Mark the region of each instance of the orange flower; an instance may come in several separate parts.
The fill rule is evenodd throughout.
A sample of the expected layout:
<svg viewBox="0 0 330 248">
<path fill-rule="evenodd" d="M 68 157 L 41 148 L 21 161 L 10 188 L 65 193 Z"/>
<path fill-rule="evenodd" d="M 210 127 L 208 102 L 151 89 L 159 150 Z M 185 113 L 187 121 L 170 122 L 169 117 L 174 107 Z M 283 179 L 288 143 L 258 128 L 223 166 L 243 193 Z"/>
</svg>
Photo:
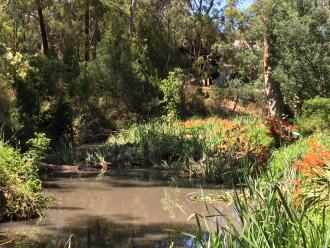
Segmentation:
<svg viewBox="0 0 330 248">
<path fill-rule="evenodd" d="M 229 128 L 234 124 L 232 122 L 227 120 L 223 120 L 222 122 L 223 122 L 225 128 Z"/>
<path fill-rule="evenodd" d="M 291 180 L 291 183 L 297 188 L 299 188 L 301 184 L 301 181 L 299 180 Z"/>
<path fill-rule="evenodd" d="M 300 170 L 303 175 L 308 177 L 312 177 L 315 176 L 315 171 L 316 173 L 320 173 L 323 171 L 322 166 L 323 168 L 330 159 L 330 150 L 324 150 L 321 145 L 317 142 L 313 140 L 309 142 L 309 149 L 302 160 L 296 160 L 293 164 L 293 168 L 296 170 Z"/>
<path fill-rule="evenodd" d="M 310 148 L 314 149 L 315 148 L 319 148 L 320 146 L 320 144 L 316 141 L 313 140 L 309 141 L 309 144 Z"/>
<path fill-rule="evenodd" d="M 299 207 L 300 206 L 302 202 L 300 201 L 296 201 L 294 205 L 297 207 Z"/>
<path fill-rule="evenodd" d="M 213 123 L 219 123 L 217 122 L 223 123 L 224 127 L 227 128 L 231 127 L 233 125 L 231 121 L 222 119 L 209 118 L 205 120 L 192 120 L 184 122 L 181 123 L 181 125 L 187 128 L 189 128 L 197 126 L 205 125 Z"/>
<path fill-rule="evenodd" d="M 294 199 L 298 197 L 302 194 L 302 192 L 301 188 L 297 188 L 299 189 L 296 189 L 295 194 L 291 197 Z"/>
</svg>

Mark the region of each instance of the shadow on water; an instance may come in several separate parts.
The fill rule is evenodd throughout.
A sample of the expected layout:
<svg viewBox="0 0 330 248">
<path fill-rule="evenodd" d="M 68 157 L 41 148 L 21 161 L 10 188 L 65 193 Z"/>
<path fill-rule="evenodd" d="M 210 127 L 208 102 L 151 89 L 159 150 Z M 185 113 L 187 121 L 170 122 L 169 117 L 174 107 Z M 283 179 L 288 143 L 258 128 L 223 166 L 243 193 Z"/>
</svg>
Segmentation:
<svg viewBox="0 0 330 248">
<path fill-rule="evenodd" d="M 70 227 L 66 227 L 60 230 L 53 228 L 48 229 L 54 233 L 41 236 L 23 236 L 3 247 L 14 248 L 44 248 L 67 247 L 68 241 L 70 242 L 71 247 L 78 248 L 106 247 L 121 248 L 138 248 L 142 247 L 151 248 L 162 248 L 169 247 L 173 241 L 176 247 L 191 247 L 192 242 L 191 238 L 178 234 L 178 230 L 182 230 L 182 225 L 178 225 L 163 223 L 143 225 L 120 224 L 101 218 L 85 218 L 80 222 L 75 223 Z M 187 225 L 184 229 L 187 230 Z"/>
<path fill-rule="evenodd" d="M 132 169 L 113 169 L 108 171 L 103 174 L 98 171 L 84 171 L 72 172 L 58 173 L 51 176 L 47 178 L 43 185 L 45 189 L 46 188 L 56 188 L 65 190 L 66 189 L 64 185 L 60 185 L 56 182 L 61 180 L 65 178 L 86 180 L 90 178 L 92 179 L 106 177 L 110 177 L 116 180 L 109 181 L 109 186 L 114 187 L 166 187 L 170 186 L 186 188 L 201 188 L 214 189 L 231 190 L 232 187 L 225 185 L 219 185 L 208 183 L 200 179 L 192 178 L 185 178 L 176 174 L 178 173 L 171 173 L 159 170 L 153 169 L 148 169 L 134 168 Z M 73 190 L 72 185 L 70 189 Z"/>
<path fill-rule="evenodd" d="M 57 203 L 45 211 L 44 217 L 37 219 L 25 221 L 0 224 L 0 232 L 6 233 L 9 240 L 13 237 L 13 241 L 4 246 L 20 248 L 41 247 L 53 248 L 64 247 L 69 239 L 71 247 L 90 248 L 122 247 L 133 248 L 147 247 L 158 248 L 169 247 L 172 241 L 176 242 L 174 247 L 192 247 L 192 238 L 184 237 L 180 232 L 193 231 L 195 222 L 186 223 L 187 217 L 196 212 L 206 215 L 204 202 L 194 202 L 187 197 L 193 192 L 199 191 L 201 186 L 199 182 L 189 181 L 185 182 L 179 178 L 173 179 L 156 171 L 136 169 L 128 171 L 110 171 L 99 177 L 95 172 L 89 173 L 65 173 L 47 179 L 45 183 L 45 194 L 53 196 Z M 216 205 L 228 215 L 234 215 L 233 207 L 228 207 L 227 203 L 220 202 Z M 204 184 L 204 189 L 212 193 L 220 192 Z"/>
</svg>

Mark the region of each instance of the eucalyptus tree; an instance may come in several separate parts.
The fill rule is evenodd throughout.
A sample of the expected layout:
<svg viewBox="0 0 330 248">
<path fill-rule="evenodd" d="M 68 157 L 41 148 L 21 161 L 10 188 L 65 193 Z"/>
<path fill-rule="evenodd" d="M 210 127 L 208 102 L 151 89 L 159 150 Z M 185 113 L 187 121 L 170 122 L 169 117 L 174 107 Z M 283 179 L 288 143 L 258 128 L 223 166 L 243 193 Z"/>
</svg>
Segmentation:
<svg viewBox="0 0 330 248">
<path fill-rule="evenodd" d="M 45 21 L 43 13 L 43 8 L 46 8 L 43 6 L 43 2 L 40 1 L 42 0 L 35 0 L 35 3 L 37 8 L 38 18 L 40 29 L 42 40 L 42 50 L 45 55 L 48 55 L 49 49 L 48 40 L 48 36 L 47 34 Z"/>
<path fill-rule="evenodd" d="M 272 69 L 276 67 L 276 52 L 274 48 L 274 42 L 276 38 L 273 31 L 274 24 L 274 15 L 276 15 L 276 9 L 277 7 L 275 2 L 268 0 L 262 2 L 263 6 L 261 10 L 261 17 L 263 21 L 264 26 L 263 37 L 263 66 L 264 82 L 265 92 L 267 97 L 269 112 L 269 116 L 273 117 L 277 116 L 283 113 L 284 102 L 280 84 L 272 75 Z"/>
<path fill-rule="evenodd" d="M 208 41 L 205 36 L 211 28 L 213 33 L 217 33 L 217 29 L 218 27 L 216 22 L 223 12 L 223 8 L 224 0 L 197 0 L 199 1 L 191 0 L 184 0 L 187 7 L 188 12 L 192 19 L 193 25 L 193 52 L 195 61 L 197 61 L 201 53 L 203 46 L 203 39 L 205 44 Z"/>
<path fill-rule="evenodd" d="M 130 10 L 129 27 L 129 34 L 131 34 L 134 30 L 134 28 L 135 22 L 134 22 L 136 10 L 138 2 L 138 0 L 132 0 L 131 3 Z"/>
<path fill-rule="evenodd" d="M 298 0 L 280 1 L 259 0 L 255 1 L 254 10 L 255 15 L 254 22 L 250 28 L 259 31 L 259 38 L 263 40 L 263 45 L 264 85 L 268 103 L 269 112 L 270 116 L 280 116 L 285 110 L 285 106 L 289 106 L 298 114 L 303 102 L 303 101 L 318 95 L 325 96 L 329 96 L 330 88 L 330 71 L 329 67 L 330 61 L 330 17 L 329 2 L 324 0 L 318 1 L 308 0 L 296 1 Z"/>
<path fill-rule="evenodd" d="M 85 0 L 85 46 L 84 57 L 86 62 L 89 61 L 90 55 L 90 20 L 90 0 Z"/>
</svg>

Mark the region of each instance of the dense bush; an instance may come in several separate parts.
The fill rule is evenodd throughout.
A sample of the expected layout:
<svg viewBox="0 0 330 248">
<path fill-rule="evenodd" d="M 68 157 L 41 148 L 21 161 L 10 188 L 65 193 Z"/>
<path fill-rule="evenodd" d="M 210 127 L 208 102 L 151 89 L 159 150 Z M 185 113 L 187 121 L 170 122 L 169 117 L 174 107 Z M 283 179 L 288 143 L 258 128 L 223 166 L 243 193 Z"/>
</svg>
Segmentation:
<svg viewBox="0 0 330 248">
<path fill-rule="evenodd" d="M 238 181 L 233 172 L 242 174 L 245 169 L 255 174 L 264 166 L 269 156 L 273 143 L 273 139 L 268 136 L 266 126 L 261 122 L 257 120 L 243 121 L 238 119 L 231 121 L 211 118 L 204 120 L 199 119 L 182 122 L 167 123 L 157 122 L 146 124 L 137 124 L 133 125 L 128 129 L 110 138 L 107 146 L 101 148 L 88 156 L 90 161 L 97 161 L 99 157 L 103 157 L 107 161 L 117 164 L 129 164 L 162 166 L 169 169 L 173 169 L 187 175 L 202 177 L 210 181 Z M 252 164 L 251 168 L 245 166 Z"/>
<path fill-rule="evenodd" d="M 183 87 L 182 76 L 183 72 L 182 70 L 177 68 L 173 71 L 170 72 L 167 78 L 161 81 L 160 88 L 164 96 L 163 101 L 165 103 L 167 112 L 167 120 L 171 122 L 173 122 L 177 117 L 179 112 L 179 108 L 182 102 L 183 96 Z"/>
<path fill-rule="evenodd" d="M 308 248 L 321 247 L 330 248 L 330 206 L 329 202 L 330 196 L 330 137 L 323 135 L 314 135 L 290 145 L 283 147 L 274 153 L 270 161 L 268 170 L 257 180 L 245 179 L 246 187 L 236 193 L 233 200 L 240 220 L 225 217 L 227 226 L 216 225 L 213 229 L 213 218 L 208 220 L 210 223 L 207 236 L 202 229 L 197 230 L 193 236 L 195 244 L 201 247 L 290 247 L 304 247 Z M 222 212 L 218 210 L 219 215 L 223 217 Z M 202 218 L 197 214 L 197 219 Z"/>
<path fill-rule="evenodd" d="M 302 158 L 307 152 L 309 148 L 309 144 L 312 140 L 316 141 L 325 146 L 330 144 L 330 137 L 323 135 L 314 135 L 307 138 L 300 140 L 295 143 L 281 147 L 273 153 L 271 158 L 269 162 L 269 170 L 267 170 L 267 178 L 264 179 L 267 180 L 270 178 L 275 181 L 285 178 L 289 177 L 292 164 L 298 159 Z"/>
<path fill-rule="evenodd" d="M 285 247 L 298 248 L 302 247 L 309 248 L 321 247 L 328 248 L 330 244 L 330 212 L 322 211 L 318 214 L 319 218 L 315 218 L 313 214 L 302 212 L 294 206 L 290 204 L 290 195 L 283 191 L 275 184 L 259 184 L 258 182 L 247 180 L 247 188 L 243 190 L 244 194 L 237 193 L 234 198 L 234 202 L 239 220 L 237 223 L 237 217 L 233 218 L 222 215 L 221 210 L 218 210 L 219 216 L 227 218 L 227 226 L 220 226 L 219 222 L 214 223 L 214 215 L 210 214 L 213 218 L 203 217 L 210 222 L 208 226 L 209 234 L 205 236 L 205 232 L 201 228 L 193 234 L 194 244 L 198 247 L 213 247 L 217 248 L 232 247 L 248 248 L 253 247 Z M 198 224 L 201 218 L 197 214 Z"/>
<path fill-rule="evenodd" d="M 322 135 L 318 134 L 301 140 L 294 144 L 282 148 L 274 153 L 269 165 L 269 169 L 259 180 L 263 185 L 271 183 L 280 185 L 281 191 L 288 193 L 288 202 L 297 210 L 306 212 L 316 221 L 321 221 L 323 211 L 330 218 L 329 200 L 330 194 L 329 184 L 330 178 L 330 136 Z"/>
<path fill-rule="evenodd" d="M 327 211 L 330 211 L 330 191 L 329 187 L 330 175 L 330 147 L 324 146 L 312 139 L 309 143 L 309 148 L 306 154 L 301 158 L 295 161 L 292 166 L 294 180 L 291 180 L 294 186 L 293 192 L 294 193 L 290 201 L 294 202 L 295 206 L 304 210 L 319 211 L 323 208 Z"/>
<path fill-rule="evenodd" d="M 301 132 L 305 134 L 312 133 L 318 131 L 330 131 L 330 98 L 326 98 L 316 97 L 316 98 L 308 100 L 304 102 L 301 116 L 298 120 L 298 126 Z"/>
<path fill-rule="evenodd" d="M 85 104 L 79 108 L 79 112 L 73 122 L 74 137 L 76 142 L 80 144 L 84 144 L 89 143 L 102 141 L 106 140 L 108 134 L 107 131 L 108 130 L 112 131 L 116 129 L 116 127 L 114 123 L 110 121 L 98 107 L 90 103 Z"/>
<path fill-rule="evenodd" d="M 215 88 L 216 96 L 221 99 L 226 99 L 236 101 L 241 104 L 243 105 L 247 105 L 249 103 L 254 103 L 265 104 L 265 97 L 263 91 L 262 92 L 263 87 L 262 82 L 258 80 L 254 82 L 245 83 L 241 81 L 243 80 L 237 79 L 228 79 L 224 85 L 219 85 Z"/>
<path fill-rule="evenodd" d="M 322 134 L 310 136 L 290 145 L 285 146 L 274 152 L 269 162 L 269 167 L 257 180 L 245 179 L 245 187 L 241 191 L 237 191 L 234 197 L 235 208 L 238 214 L 239 220 L 225 217 L 227 221 L 225 226 L 216 224 L 214 229 L 214 216 L 208 220 L 210 223 L 207 236 L 201 228 L 192 235 L 196 246 L 201 247 L 291 247 L 304 247 L 308 248 L 321 247 L 326 248 L 330 247 L 330 163 L 330 136 Z M 223 217 L 221 210 L 218 210 L 219 216 Z M 201 217 L 197 215 L 198 223 Z"/>
<path fill-rule="evenodd" d="M 41 195 L 41 182 L 38 177 L 37 168 L 34 164 L 35 159 L 38 159 L 43 154 L 47 141 L 41 134 L 36 139 L 31 141 L 33 147 L 28 154 L 22 155 L 19 151 L 0 140 L 0 221 L 5 218 L 11 217 L 26 218 L 41 213 L 41 211 L 45 206 L 47 201 L 46 198 Z"/>
</svg>

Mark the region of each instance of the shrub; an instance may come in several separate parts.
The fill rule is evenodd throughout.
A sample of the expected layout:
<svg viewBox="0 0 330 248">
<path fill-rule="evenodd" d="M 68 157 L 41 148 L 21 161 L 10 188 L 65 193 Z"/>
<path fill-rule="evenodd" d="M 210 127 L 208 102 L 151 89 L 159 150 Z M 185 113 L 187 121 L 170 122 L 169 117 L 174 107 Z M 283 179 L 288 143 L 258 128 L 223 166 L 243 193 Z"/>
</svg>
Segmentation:
<svg viewBox="0 0 330 248">
<path fill-rule="evenodd" d="M 229 247 L 238 247 L 242 248 L 259 247 L 290 247 L 294 248 L 303 247 L 307 248 L 322 247 L 327 248 L 330 244 L 330 214 L 324 211 L 319 214 L 320 219 L 315 219 L 309 215 L 299 211 L 293 206 L 289 205 L 289 195 L 281 191 L 277 185 L 271 184 L 260 184 L 247 179 L 247 187 L 241 195 L 236 194 L 234 201 L 235 207 L 239 218 L 237 223 L 237 218 L 233 219 L 222 214 L 220 210 L 217 210 L 219 217 L 225 217 L 227 221 L 227 226 L 221 226 L 213 221 L 217 218 L 214 214 L 209 214 L 210 218 L 205 216 L 205 223 L 210 222 L 207 235 L 200 227 L 194 234 L 189 235 L 194 239 L 194 247 L 212 247 L 216 248 Z M 196 215 L 197 222 L 199 225 L 201 216 Z"/>
<path fill-rule="evenodd" d="M 267 128 L 263 123 L 258 120 L 240 120 L 238 119 L 231 121 L 213 118 L 203 120 L 199 119 L 173 123 L 163 122 L 156 122 L 145 124 L 135 124 L 126 130 L 110 138 L 107 146 L 102 147 L 95 151 L 90 153 L 89 160 L 93 161 L 93 156 L 96 158 L 101 155 L 109 162 L 116 164 L 122 164 L 127 162 L 137 165 L 148 165 L 161 166 L 172 169 L 187 175 L 201 177 L 210 181 L 227 182 L 240 180 L 233 173 L 242 173 L 247 169 L 251 173 L 256 174 L 260 168 L 261 170 L 268 159 L 272 147 L 274 143 L 273 139 L 267 135 Z M 246 165 L 252 165 L 252 167 L 247 168 Z"/>
<path fill-rule="evenodd" d="M 76 117 L 73 122 L 74 140 L 79 144 L 83 144 L 96 142 L 105 141 L 108 135 L 108 131 L 116 130 L 116 125 L 109 120 L 104 114 L 100 108 L 95 105 L 91 103 L 87 102 L 86 104 L 81 104 L 82 106 L 77 109 Z"/>
<path fill-rule="evenodd" d="M 167 112 L 167 120 L 171 122 L 173 122 L 177 117 L 179 111 L 179 107 L 182 102 L 183 90 L 182 73 L 183 73 L 181 69 L 177 68 L 173 71 L 169 72 L 167 79 L 162 80 L 161 83 L 160 88 L 164 96 L 163 101 L 165 103 Z"/>
<path fill-rule="evenodd" d="M 67 164 L 74 164 L 76 159 L 77 159 L 79 154 L 75 148 L 74 149 L 74 145 L 69 137 L 63 136 L 57 143 L 56 147 L 52 148 L 52 150 L 50 154 L 45 158 L 45 162 L 58 165 Z"/>
<path fill-rule="evenodd" d="M 295 206 L 299 207 L 303 209 L 321 209 L 324 205 L 328 210 L 330 206 L 330 191 L 328 187 L 330 180 L 330 147 L 326 147 L 322 146 L 319 142 L 312 140 L 309 143 L 309 148 L 307 152 L 303 157 L 299 159 L 294 162 L 292 168 L 294 172 L 295 179 L 291 181 L 295 186 L 294 190 L 294 194 L 291 200 L 294 202 Z"/>
<path fill-rule="evenodd" d="M 1 141 L 0 142 L 0 220 L 4 218 L 11 217 L 26 218 L 36 214 L 40 214 L 40 211 L 45 207 L 46 199 L 41 194 L 41 182 L 38 178 L 37 172 L 37 168 L 33 165 L 32 160 L 28 159 L 29 156 L 24 156 L 17 150 Z"/>
<path fill-rule="evenodd" d="M 32 161 L 36 161 L 41 159 L 45 157 L 49 148 L 49 147 L 51 140 L 48 138 L 47 138 L 45 133 L 35 133 L 35 138 L 29 139 L 27 142 L 28 145 L 30 145 L 30 149 L 25 153 L 25 157 L 31 160 Z"/>
<path fill-rule="evenodd" d="M 309 134 L 318 131 L 330 131 L 330 98 L 326 98 L 316 97 L 316 98 L 305 101 L 303 105 L 302 113 L 300 118 L 298 118 L 297 124 L 301 132 L 305 134 Z"/>
<path fill-rule="evenodd" d="M 292 166 L 295 161 L 303 157 L 307 152 L 309 148 L 309 143 L 313 140 L 318 142 L 324 146 L 330 144 L 330 137 L 326 135 L 314 135 L 307 138 L 302 139 L 293 144 L 284 146 L 274 152 L 269 162 L 269 169 L 262 178 L 262 180 L 268 180 L 270 177 L 273 181 L 277 181 L 283 178 L 289 178 L 290 176 Z"/>
</svg>

